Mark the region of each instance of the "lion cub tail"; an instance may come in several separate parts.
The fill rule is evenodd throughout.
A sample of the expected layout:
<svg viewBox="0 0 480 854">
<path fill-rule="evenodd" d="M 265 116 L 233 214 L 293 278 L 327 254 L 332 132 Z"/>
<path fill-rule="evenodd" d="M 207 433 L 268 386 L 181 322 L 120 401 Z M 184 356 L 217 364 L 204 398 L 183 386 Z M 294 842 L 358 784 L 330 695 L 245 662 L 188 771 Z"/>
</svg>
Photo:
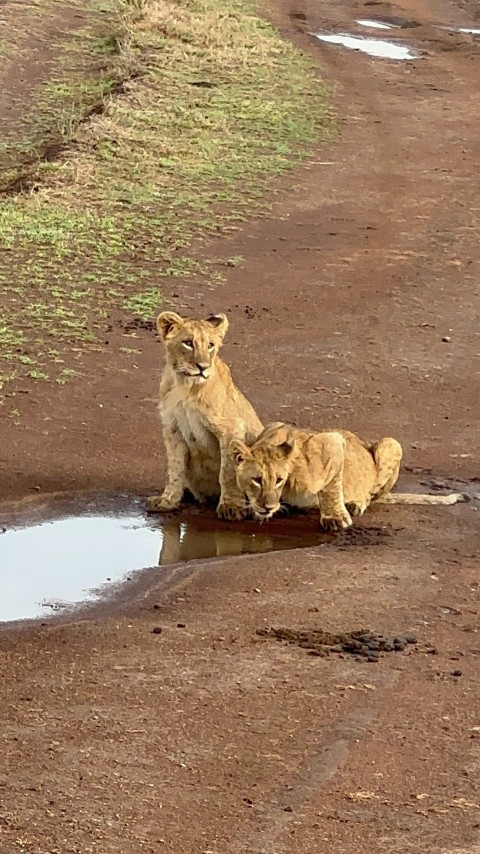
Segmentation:
<svg viewBox="0 0 480 854">
<path fill-rule="evenodd" d="M 454 505 L 454 504 L 467 501 L 468 499 L 463 493 L 451 493 L 444 495 L 438 495 L 407 493 L 386 493 L 375 499 L 374 503 L 382 504 L 411 505 L 431 505 L 437 506 Z"/>
</svg>

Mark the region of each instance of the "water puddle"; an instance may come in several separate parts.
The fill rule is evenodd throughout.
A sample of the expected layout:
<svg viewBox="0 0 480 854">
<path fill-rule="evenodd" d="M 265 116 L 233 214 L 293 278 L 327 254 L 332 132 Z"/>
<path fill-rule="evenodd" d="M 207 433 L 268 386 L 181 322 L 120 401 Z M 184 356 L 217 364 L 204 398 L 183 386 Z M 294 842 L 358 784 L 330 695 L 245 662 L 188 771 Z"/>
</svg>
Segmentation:
<svg viewBox="0 0 480 854">
<path fill-rule="evenodd" d="M 389 30 L 394 28 L 393 25 L 380 21 L 376 20 L 364 19 L 357 19 L 356 23 L 362 26 L 369 28 L 385 30 Z"/>
<path fill-rule="evenodd" d="M 329 34 L 315 33 L 314 35 L 320 40 L 324 42 L 343 46 L 349 49 L 359 51 L 367 54 L 372 57 L 396 60 L 412 60 L 418 58 L 419 54 L 407 46 L 384 40 L 366 38 L 359 36 L 353 36 L 345 34 Z"/>
<path fill-rule="evenodd" d="M 321 534 L 311 521 L 288 519 L 288 534 L 285 533 L 285 520 L 277 519 L 262 526 L 254 522 L 231 524 L 219 523 L 214 513 L 208 512 L 159 519 L 145 516 L 139 504 L 129 500 L 120 508 L 114 504 L 100 507 L 91 502 L 80 508 L 76 507 L 50 508 L 25 522 L 19 514 L 1 517 L 0 525 L 0 622 L 42 617 L 70 609 L 82 603 L 100 601 L 121 583 L 133 582 L 139 570 L 201 559 L 297 548 L 328 542 L 333 538 Z"/>
<path fill-rule="evenodd" d="M 480 28 L 460 28 L 457 30 L 459 33 L 475 35 L 480 35 Z"/>
</svg>

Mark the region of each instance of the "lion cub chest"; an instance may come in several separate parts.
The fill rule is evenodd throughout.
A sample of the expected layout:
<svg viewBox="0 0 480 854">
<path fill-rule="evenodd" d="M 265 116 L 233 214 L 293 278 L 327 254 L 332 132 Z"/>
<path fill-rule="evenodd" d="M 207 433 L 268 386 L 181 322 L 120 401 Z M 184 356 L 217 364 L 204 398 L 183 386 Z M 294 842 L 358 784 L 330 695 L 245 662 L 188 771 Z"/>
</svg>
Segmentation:
<svg viewBox="0 0 480 854">
<path fill-rule="evenodd" d="M 209 428 L 199 407 L 194 405 L 191 399 L 184 395 L 181 390 L 173 389 L 164 396 L 160 404 L 161 418 L 165 425 L 179 432 L 185 443 L 191 451 L 200 450 L 209 455 L 217 456 L 219 452 L 219 446 L 218 441 Z"/>
</svg>

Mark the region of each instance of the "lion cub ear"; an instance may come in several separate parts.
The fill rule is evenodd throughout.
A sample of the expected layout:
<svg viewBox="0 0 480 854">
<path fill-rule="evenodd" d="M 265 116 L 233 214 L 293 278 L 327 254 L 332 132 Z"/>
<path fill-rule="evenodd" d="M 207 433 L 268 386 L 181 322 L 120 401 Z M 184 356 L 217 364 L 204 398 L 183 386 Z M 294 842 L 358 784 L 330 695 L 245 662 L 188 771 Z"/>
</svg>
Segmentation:
<svg viewBox="0 0 480 854">
<path fill-rule="evenodd" d="M 156 325 L 158 333 L 162 341 L 165 341 L 171 332 L 175 331 L 182 326 L 184 322 L 182 317 L 176 313 L 171 311 L 165 311 L 158 315 Z"/>
<path fill-rule="evenodd" d="M 229 445 L 228 449 L 229 453 L 233 458 L 236 464 L 240 464 L 246 460 L 247 458 L 251 457 L 251 453 L 249 449 L 242 441 L 238 440 L 232 440 Z"/>
<path fill-rule="evenodd" d="M 229 326 L 229 322 L 227 316 L 223 313 L 211 315 L 207 318 L 207 322 L 214 327 L 217 334 L 222 340 L 227 332 Z"/>
<path fill-rule="evenodd" d="M 289 440 L 291 441 L 286 441 L 277 446 L 277 450 L 282 454 L 280 455 L 289 458 L 295 449 L 295 440 Z"/>
</svg>

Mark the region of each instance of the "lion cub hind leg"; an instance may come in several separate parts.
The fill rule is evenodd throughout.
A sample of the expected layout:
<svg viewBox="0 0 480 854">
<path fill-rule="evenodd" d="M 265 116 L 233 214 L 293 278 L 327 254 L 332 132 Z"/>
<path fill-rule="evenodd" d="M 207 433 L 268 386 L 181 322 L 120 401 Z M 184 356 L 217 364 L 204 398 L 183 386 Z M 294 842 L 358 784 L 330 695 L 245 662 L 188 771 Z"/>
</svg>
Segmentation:
<svg viewBox="0 0 480 854">
<path fill-rule="evenodd" d="M 318 437 L 322 442 L 323 471 L 318 479 L 323 482 L 315 484 L 315 490 L 318 495 L 320 510 L 320 526 L 326 531 L 338 531 L 346 529 L 352 525 L 352 519 L 345 505 L 343 487 L 343 479 L 345 455 L 345 441 L 340 433 L 328 433 Z"/>
<path fill-rule="evenodd" d="M 396 440 L 387 436 L 373 445 L 370 449 L 374 459 L 377 470 L 377 477 L 372 492 L 372 500 L 376 499 L 392 490 L 398 480 L 403 452 L 400 443 Z"/>
<path fill-rule="evenodd" d="M 346 503 L 346 507 L 348 511 L 352 517 L 358 517 L 362 516 L 365 512 L 369 505 L 369 501 L 354 500 L 356 501 L 350 501 Z"/>
</svg>

